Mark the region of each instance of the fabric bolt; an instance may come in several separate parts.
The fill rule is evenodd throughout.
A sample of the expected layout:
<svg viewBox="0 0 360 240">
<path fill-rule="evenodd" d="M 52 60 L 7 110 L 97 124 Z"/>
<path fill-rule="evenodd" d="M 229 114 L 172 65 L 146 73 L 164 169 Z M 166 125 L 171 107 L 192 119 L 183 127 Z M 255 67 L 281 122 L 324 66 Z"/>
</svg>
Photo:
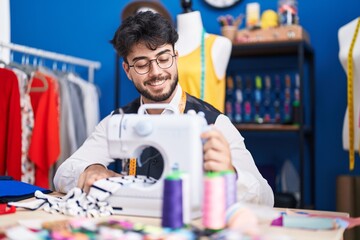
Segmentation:
<svg viewBox="0 0 360 240">
<path fill-rule="evenodd" d="M 190 108 L 196 111 L 203 111 L 209 124 L 214 123 L 214 126 L 224 135 L 230 146 L 232 160 L 238 176 L 237 183 L 237 188 L 242 190 L 238 192 L 238 197 L 244 201 L 269 205 L 273 206 L 274 200 L 272 190 L 265 179 L 261 175 L 258 170 L 250 153 L 246 148 L 244 143 L 244 139 L 228 118 L 219 112 L 209 111 L 212 106 L 187 94 L 187 100 L 185 110 L 186 113 Z M 57 191 L 64 192 L 68 192 L 77 185 L 78 178 L 85 168 L 93 164 L 101 164 L 106 167 L 114 161 L 109 155 L 107 145 L 107 125 L 111 115 L 109 115 L 98 124 L 95 130 L 80 148 L 68 159 L 60 166 L 54 178 L 54 183 Z M 181 100 L 182 88 L 178 85 L 175 95 L 170 104 L 175 109 L 178 107 Z M 142 102 L 139 98 L 123 108 L 125 113 L 130 113 L 138 108 Z M 171 109 L 165 109 L 163 114 L 172 114 Z M 127 108 L 133 111 L 126 111 Z"/>
<path fill-rule="evenodd" d="M 0 175 L 8 175 L 17 180 L 21 180 L 21 119 L 19 83 L 16 74 L 12 71 L 8 69 L 0 68 L 0 79 L 1 83 L 0 94 Z"/>
<path fill-rule="evenodd" d="M 33 134 L 29 150 L 29 157 L 36 167 L 35 178 L 35 185 L 45 188 L 49 188 L 49 171 L 51 167 L 58 159 L 60 152 L 59 121 L 59 90 L 58 84 L 54 79 L 47 75 L 37 72 L 39 74 L 47 81 L 48 87 L 45 91 L 39 92 L 30 92 L 31 101 L 34 113 L 35 125 L 34 124 Z M 40 78 L 35 76 L 33 77 L 31 87 L 43 87 L 44 84 Z"/>
<path fill-rule="evenodd" d="M 211 51 L 214 42 L 217 36 L 212 34 L 208 34 L 208 36 L 205 40 L 205 91 L 204 100 L 212 105 L 220 111 L 224 113 L 225 97 L 225 76 L 219 79 L 216 74 L 214 69 Z M 196 50 L 186 55 L 179 57 L 178 62 L 178 66 L 179 82 L 180 84 L 186 92 L 200 99 L 200 91 L 201 85 L 200 81 L 201 77 L 201 60 L 200 55 L 201 49 L 200 45 Z"/>
</svg>

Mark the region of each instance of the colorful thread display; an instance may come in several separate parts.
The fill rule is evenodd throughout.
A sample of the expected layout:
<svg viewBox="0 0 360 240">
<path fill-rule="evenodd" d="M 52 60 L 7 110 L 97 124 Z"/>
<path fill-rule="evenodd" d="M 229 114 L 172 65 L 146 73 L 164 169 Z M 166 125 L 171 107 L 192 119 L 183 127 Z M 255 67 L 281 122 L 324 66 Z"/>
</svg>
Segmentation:
<svg viewBox="0 0 360 240">
<path fill-rule="evenodd" d="M 183 221 L 183 204 L 182 199 L 183 197 L 182 182 L 179 171 L 168 176 L 164 181 L 163 199 L 162 212 L 162 227 L 172 228 L 173 229 L 182 228 L 184 224 Z"/>
<path fill-rule="evenodd" d="M 274 73 L 262 74 L 243 74 L 227 75 L 226 110 L 225 114 L 235 123 L 282 124 L 292 124 L 297 125 L 301 123 L 303 119 L 300 119 L 299 111 L 301 107 L 300 84 L 299 74 L 291 72 L 287 72 L 283 74 Z"/>
</svg>

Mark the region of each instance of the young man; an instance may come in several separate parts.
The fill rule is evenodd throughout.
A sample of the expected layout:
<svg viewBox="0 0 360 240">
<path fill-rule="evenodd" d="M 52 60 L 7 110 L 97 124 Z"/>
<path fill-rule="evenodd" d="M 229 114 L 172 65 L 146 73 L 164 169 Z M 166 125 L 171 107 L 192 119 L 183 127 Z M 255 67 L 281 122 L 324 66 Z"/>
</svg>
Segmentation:
<svg viewBox="0 0 360 240">
<path fill-rule="evenodd" d="M 243 138 L 227 117 L 210 105 L 182 91 L 181 87 L 178 83 L 177 62 L 177 53 L 175 49 L 175 44 L 178 39 L 178 34 L 171 24 L 161 15 L 148 11 L 139 13 L 124 20 L 111 42 L 119 55 L 124 59 L 123 66 L 128 78 L 132 81 L 141 96 L 123 108 L 124 113 L 136 113 L 141 104 L 152 103 L 167 103 L 183 113 L 190 109 L 204 112 L 206 120 L 214 126 L 211 130 L 204 132 L 201 137 L 205 140 L 204 149 L 204 170 L 211 171 L 236 170 L 237 177 L 238 200 L 269 205 L 272 206 L 274 202 L 273 193 L 267 182 L 260 174 L 249 151 L 246 149 Z M 100 122 L 93 133 L 77 151 L 59 167 L 54 179 L 56 190 L 62 192 L 66 192 L 76 186 L 88 192 L 91 185 L 97 180 L 108 177 L 121 176 L 107 168 L 108 164 L 112 162 L 107 150 L 107 139 L 106 132 L 109 116 Z M 172 114 L 172 109 L 148 109 L 147 114 Z M 162 166 L 149 166 L 157 175 Z M 150 155 L 154 154 L 150 148 Z"/>
</svg>

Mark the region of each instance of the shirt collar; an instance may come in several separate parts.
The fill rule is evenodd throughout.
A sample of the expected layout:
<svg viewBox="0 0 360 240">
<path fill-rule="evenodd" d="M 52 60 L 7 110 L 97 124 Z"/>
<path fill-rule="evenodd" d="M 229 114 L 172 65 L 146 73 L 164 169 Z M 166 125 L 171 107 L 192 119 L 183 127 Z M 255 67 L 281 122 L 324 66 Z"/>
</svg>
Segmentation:
<svg viewBox="0 0 360 240">
<path fill-rule="evenodd" d="M 172 108 L 177 109 L 179 108 L 180 100 L 181 102 L 182 89 L 180 85 L 178 83 L 176 90 L 175 90 L 176 92 L 174 96 L 170 102 L 169 104 Z M 174 112 L 171 108 L 167 108 L 160 114 L 173 114 Z M 140 104 L 143 105 L 142 95 L 140 98 Z"/>
</svg>

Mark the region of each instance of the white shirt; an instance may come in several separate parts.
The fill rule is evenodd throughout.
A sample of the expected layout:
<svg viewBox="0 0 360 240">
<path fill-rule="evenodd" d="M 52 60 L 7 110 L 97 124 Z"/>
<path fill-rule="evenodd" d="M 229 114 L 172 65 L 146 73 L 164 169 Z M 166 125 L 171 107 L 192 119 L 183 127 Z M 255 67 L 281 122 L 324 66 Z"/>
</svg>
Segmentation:
<svg viewBox="0 0 360 240">
<path fill-rule="evenodd" d="M 215 121 L 214 125 L 225 137 L 229 143 L 230 147 L 233 164 L 237 172 L 237 201 L 255 203 L 273 206 L 274 202 L 274 198 L 272 190 L 268 183 L 262 176 L 258 170 L 250 153 L 246 148 L 244 143 L 244 139 L 226 115 L 220 114 Z M 109 157 L 108 151 L 106 131 L 109 118 L 111 115 L 106 117 L 97 125 L 95 130 L 78 150 L 58 168 L 54 180 L 56 190 L 62 192 L 67 192 L 76 187 L 79 176 L 89 165 L 96 164 L 101 164 L 106 167 L 114 160 Z M 170 103 L 176 110 L 181 100 L 182 88 L 178 86 L 174 97 Z M 163 114 L 171 113 L 171 109 L 165 109 Z"/>
</svg>

